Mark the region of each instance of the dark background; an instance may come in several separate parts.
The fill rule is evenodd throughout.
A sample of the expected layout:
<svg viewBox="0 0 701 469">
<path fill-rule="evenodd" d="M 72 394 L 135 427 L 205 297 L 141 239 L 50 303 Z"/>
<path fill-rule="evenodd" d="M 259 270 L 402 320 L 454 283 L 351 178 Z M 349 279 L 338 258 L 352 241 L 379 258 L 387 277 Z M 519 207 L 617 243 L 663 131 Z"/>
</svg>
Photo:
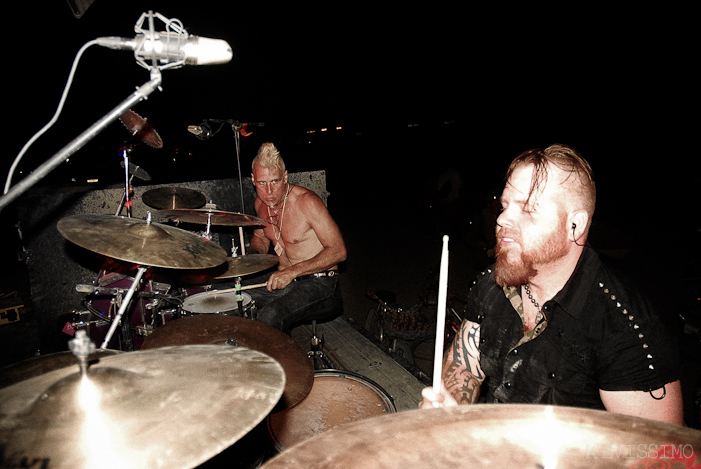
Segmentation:
<svg viewBox="0 0 701 469">
<path fill-rule="evenodd" d="M 259 144 L 273 140 L 280 148 L 290 171 L 326 170 L 330 209 L 350 246 L 344 297 L 347 313 L 361 320 L 371 305 L 363 294 L 371 289 L 393 289 L 405 304 L 417 298 L 427 273 L 440 261 L 440 236 L 451 233 L 451 289 L 464 291 L 470 277 L 489 262 L 480 212 L 501 189 L 503 173 L 512 157 L 527 149 L 557 143 L 571 144 L 593 164 L 600 197 L 591 242 L 647 287 L 670 319 L 686 306 L 688 280 L 698 275 L 699 201 L 698 151 L 689 138 L 698 130 L 698 90 L 692 83 L 695 54 L 689 9 L 656 7 L 613 10 L 589 5 L 551 8 L 446 6 L 441 3 L 394 7 L 352 3 L 278 6 L 248 2 L 121 1 L 97 0 L 77 19 L 65 1 L 55 0 L 34 5 L 15 3 L 9 7 L 12 25 L 6 62 L 5 150 L 0 165 L 4 175 L 21 148 L 54 114 L 75 55 L 84 43 L 101 36 L 133 37 L 139 15 L 150 10 L 181 21 L 191 34 L 228 41 L 233 50 L 233 61 L 223 65 L 186 67 L 163 72 L 162 88 L 133 109 L 153 125 L 165 144 L 160 150 L 138 144 L 131 159 L 149 172 L 155 184 L 238 177 L 238 156 L 245 178 Z M 131 52 L 93 47 L 84 53 L 60 120 L 25 155 L 13 181 L 19 181 L 150 79 L 148 71 L 137 65 Z M 45 187 L 83 185 L 88 178 L 98 178 L 95 188 L 122 182 L 120 149 L 130 138 L 124 127 L 116 121 L 37 185 Z M 205 142 L 188 133 L 187 125 L 200 124 L 205 118 L 265 123 L 241 142 L 239 156 L 230 127 Z M 3 260 L 7 273 L 21 268 L 14 205 L 0 213 L 4 239 Z M 447 204 L 437 179 L 449 169 L 461 177 L 460 199 Z M 11 290 L 21 276 L 10 275 L 4 290 Z"/>
</svg>

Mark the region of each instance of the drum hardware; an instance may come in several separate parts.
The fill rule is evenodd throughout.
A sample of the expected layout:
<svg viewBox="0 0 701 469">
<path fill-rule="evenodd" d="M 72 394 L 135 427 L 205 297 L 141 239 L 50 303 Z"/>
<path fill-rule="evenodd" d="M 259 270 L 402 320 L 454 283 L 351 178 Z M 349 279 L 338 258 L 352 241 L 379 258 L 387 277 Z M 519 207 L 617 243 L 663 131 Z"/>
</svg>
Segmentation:
<svg viewBox="0 0 701 469">
<path fill-rule="evenodd" d="M 125 171 L 125 191 L 123 192 L 121 200 L 115 215 L 120 215 L 122 210 L 126 205 L 127 209 L 127 214 L 130 218 L 132 214 L 132 203 L 131 198 L 133 194 L 132 182 L 134 177 L 147 181 L 151 179 L 151 176 L 144 170 L 130 162 L 128 154 L 133 148 L 129 146 L 123 149 L 123 160 L 119 163 Z"/>
<path fill-rule="evenodd" d="M 321 338 L 317 334 L 317 324 L 316 320 L 312 320 L 312 331 L 310 339 L 310 348 L 307 352 L 307 357 L 313 361 L 315 369 L 329 369 L 334 368 L 334 366 L 323 351 L 324 338 L 322 334 Z M 317 360 L 323 364 L 319 367 L 316 366 Z"/>
<path fill-rule="evenodd" d="M 220 247 L 202 240 L 189 232 L 172 227 L 151 223 L 150 212 L 146 220 L 136 220 L 131 218 L 115 217 L 100 215 L 77 215 L 61 219 L 57 225 L 58 231 L 68 240 L 82 247 L 106 256 L 133 263 L 138 265 L 135 277 L 124 297 L 100 348 L 105 349 L 108 345 L 146 271 L 153 266 L 173 268 L 202 268 L 213 267 L 224 262 L 227 253 Z M 131 334 L 125 334 L 125 339 L 131 340 Z M 124 327 L 128 327 L 128 321 L 124 321 Z"/>
<path fill-rule="evenodd" d="M 81 358 L 73 356 L 73 363 L 14 383 L 0 390 L 0 443 L 4 457 L 18 461 L 32 461 L 58 468 L 80 467 L 187 468 L 199 466 L 246 435 L 262 421 L 280 399 L 286 382 L 284 371 L 279 363 L 263 353 L 246 348 L 209 345 L 189 345 L 100 356 L 95 363 L 89 346 L 71 344 L 71 349 L 81 354 Z M 84 366 L 77 366 L 79 360 Z"/>
<path fill-rule="evenodd" d="M 141 347 L 142 351 L 156 348 L 195 344 L 231 345 L 235 343 L 237 347 L 246 347 L 265 353 L 280 363 L 285 371 L 287 380 L 279 406 L 286 408 L 296 405 L 310 392 L 314 379 L 313 363 L 307 359 L 306 352 L 292 337 L 273 327 L 253 320 L 234 316 L 211 314 L 198 314 L 177 319 L 155 329 L 144 341 Z"/>
</svg>

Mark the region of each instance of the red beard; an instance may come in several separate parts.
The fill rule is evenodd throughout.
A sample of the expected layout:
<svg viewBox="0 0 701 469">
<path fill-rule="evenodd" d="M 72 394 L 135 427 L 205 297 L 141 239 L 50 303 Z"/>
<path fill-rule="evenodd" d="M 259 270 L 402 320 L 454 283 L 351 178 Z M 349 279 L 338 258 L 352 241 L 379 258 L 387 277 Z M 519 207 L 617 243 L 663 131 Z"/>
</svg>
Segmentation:
<svg viewBox="0 0 701 469">
<path fill-rule="evenodd" d="M 499 237 L 497 233 L 497 243 L 495 249 L 496 262 L 495 267 L 495 281 L 500 287 L 519 286 L 528 283 L 538 272 L 537 266 L 543 266 L 560 259 L 568 253 L 567 231 L 564 227 L 564 218 L 559 225 L 559 229 L 554 230 L 541 242 L 531 248 L 522 246 L 523 250 L 520 254 L 508 255 L 507 249 L 502 248 Z"/>
</svg>

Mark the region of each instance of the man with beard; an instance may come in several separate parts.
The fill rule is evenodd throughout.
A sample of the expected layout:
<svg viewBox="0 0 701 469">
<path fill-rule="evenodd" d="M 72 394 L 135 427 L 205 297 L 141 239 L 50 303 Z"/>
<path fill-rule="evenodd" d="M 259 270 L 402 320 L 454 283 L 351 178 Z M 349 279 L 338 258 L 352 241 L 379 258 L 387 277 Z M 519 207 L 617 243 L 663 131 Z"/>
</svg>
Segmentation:
<svg viewBox="0 0 701 469">
<path fill-rule="evenodd" d="M 273 143 L 263 143 L 252 163 L 252 181 L 256 190 L 255 209 L 258 217 L 268 221 L 263 227 L 254 231 L 249 251 L 265 254 L 272 250 L 279 258 L 278 269 L 268 276 L 265 289 L 253 289 L 248 292 L 256 303 L 257 320 L 287 332 L 296 324 L 304 321 L 328 319 L 338 316 L 343 310 L 338 272 L 338 264 L 346 259 L 346 247 L 339 229 L 320 197 L 308 189 L 289 183 L 284 161 Z M 261 279 L 255 278 L 245 283 L 258 283 Z"/>
<path fill-rule="evenodd" d="M 471 289 L 464 323 L 444 356 L 441 389 L 425 388 L 420 408 L 476 403 L 482 391 L 486 403 L 525 403 L 573 406 L 598 409 L 683 425 L 683 413 L 677 354 L 651 306 L 632 285 L 609 271 L 586 241 L 595 207 L 596 191 L 591 167 L 574 149 L 562 145 L 553 145 L 545 149 L 529 150 L 518 156 L 509 167 L 501 200 L 502 211 L 497 220 L 496 263 L 479 277 Z"/>
</svg>

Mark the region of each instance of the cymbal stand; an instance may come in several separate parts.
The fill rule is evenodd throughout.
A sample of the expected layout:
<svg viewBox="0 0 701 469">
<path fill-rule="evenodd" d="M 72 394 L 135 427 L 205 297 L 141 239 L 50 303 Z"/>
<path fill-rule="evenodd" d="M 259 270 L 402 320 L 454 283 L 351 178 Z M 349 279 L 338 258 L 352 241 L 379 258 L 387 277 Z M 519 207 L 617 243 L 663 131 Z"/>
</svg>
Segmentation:
<svg viewBox="0 0 701 469">
<path fill-rule="evenodd" d="M 142 266 L 138 266 L 137 272 L 133 282 L 126 294 L 119 308 L 115 317 L 112 322 L 103 342 L 100 348 L 102 349 L 106 349 L 108 344 L 112 337 L 131 301 L 135 291 L 139 285 L 144 274 L 148 269 L 148 267 Z"/>
<path fill-rule="evenodd" d="M 115 215 L 119 216 L 123 208 L 126 206 L 127 210 L 127 217 L 130 218 L 132 217 L 132 202 L 130 199 L 130 190 L 132 182 L 134 175 L 130 176 L 129 171 L 129 158 L 128 153 L 132 150 L 131 146 L 126 146 L 123 152 L 123 156 L 125 172 L 125 191 L 120 202 L 118 209 Z"/>
<path fill-rule="evenodd" d="M 323 351 L 324 338 L 317 335 L 316 325 L 317 326 L 316 320 L 312 320 L 311 348 L 307 351 L 307 357 L 314 360 L 314 369 L 333 369 L 334 366 Z M 321 362 L 321 366 L 317 368 L 317 360 Z"/>
</svg>

